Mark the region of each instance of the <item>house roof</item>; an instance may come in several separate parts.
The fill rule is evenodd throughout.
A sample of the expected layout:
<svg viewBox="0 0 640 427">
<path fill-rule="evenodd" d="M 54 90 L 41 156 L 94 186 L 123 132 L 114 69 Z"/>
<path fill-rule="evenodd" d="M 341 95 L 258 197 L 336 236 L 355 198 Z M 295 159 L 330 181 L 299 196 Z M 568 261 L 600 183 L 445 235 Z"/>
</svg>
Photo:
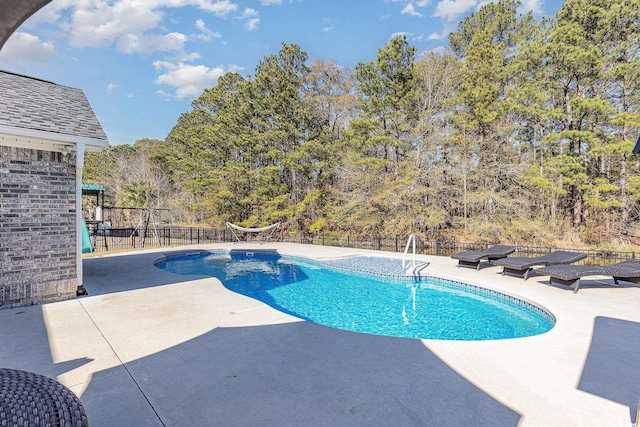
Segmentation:
<svg viewBox="0 0 640 427">
<path fill-rule="evenodd" d="M 109 143 L 107 137 L 82 90 L 61 85 L 38 79 L 4 71 L 0 71 L 0 136 L 4 134 L 17 135 L 21 136 L 23 144 L 35 145 L 40 144 L 49 145 L 56 142 L 79 143 L 84 143 L 88 146 L 107 147 Z"/>
<path fill-rule="evenodd" d="M 106 136 L 82 90 L 60 85 L 50 82 L 7 72 L 0 71 L 0 124 L 9 126 L 95 139 L 107 140 Z"/>
</svg>

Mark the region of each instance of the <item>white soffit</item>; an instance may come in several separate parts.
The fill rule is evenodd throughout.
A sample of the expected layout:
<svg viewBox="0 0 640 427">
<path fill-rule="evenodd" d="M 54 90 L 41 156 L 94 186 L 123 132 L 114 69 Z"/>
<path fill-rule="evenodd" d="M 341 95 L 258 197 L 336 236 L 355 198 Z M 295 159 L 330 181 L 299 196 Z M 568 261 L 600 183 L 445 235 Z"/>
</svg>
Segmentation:
<svg viewBox="0 0 640 427">
<path fill-rule="evenodd" d="M 97 151 L 110 146 L 107 140 L 96 139 L 55 133 L 0 125 L 0 145 L 7 146 L 40 150 L 59 152 L 66 154 L 76 151 L 76 144 L 84 144 L 87 151 Z"/>
</svg>

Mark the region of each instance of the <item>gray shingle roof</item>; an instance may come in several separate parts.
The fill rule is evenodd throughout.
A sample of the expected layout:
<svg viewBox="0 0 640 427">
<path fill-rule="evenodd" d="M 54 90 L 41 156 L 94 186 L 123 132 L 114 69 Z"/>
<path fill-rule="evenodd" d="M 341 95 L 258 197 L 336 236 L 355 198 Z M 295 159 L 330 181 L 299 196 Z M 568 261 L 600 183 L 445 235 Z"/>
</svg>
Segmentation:
<svg viewBox="0 0 640 427">
<path fill-rule="evenodd" d="M 68 87 L 26 76 L 0 71 L 0 125 L 61 134 L 107 141 L 107 137 L 82 90 Z"/>
</svg>

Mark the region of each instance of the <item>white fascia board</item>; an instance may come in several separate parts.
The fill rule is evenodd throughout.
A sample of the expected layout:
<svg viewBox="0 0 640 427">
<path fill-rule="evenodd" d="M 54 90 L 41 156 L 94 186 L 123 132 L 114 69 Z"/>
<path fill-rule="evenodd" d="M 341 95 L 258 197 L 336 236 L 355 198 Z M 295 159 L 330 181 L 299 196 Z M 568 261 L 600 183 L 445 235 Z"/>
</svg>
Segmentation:
<svg viewBox="0 0 640 427">
<path fill-rule="evenodd" d="M 108 141 L 104 140 L 43 131 L 0 125 L 0 145 L 67 153 L 75 150 L 77 144 L 82 144 L 87 151 L 97 151 L 110 146 Z"/>
</svg>

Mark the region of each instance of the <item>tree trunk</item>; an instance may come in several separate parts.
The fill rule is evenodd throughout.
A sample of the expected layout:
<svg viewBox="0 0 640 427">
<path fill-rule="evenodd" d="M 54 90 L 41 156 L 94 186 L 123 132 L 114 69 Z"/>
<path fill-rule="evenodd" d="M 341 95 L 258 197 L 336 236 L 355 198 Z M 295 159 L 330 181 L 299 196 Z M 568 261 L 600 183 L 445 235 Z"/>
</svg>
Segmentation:
<svg viewBox="0 0 640 427">
<path fill-rule="evenodd" d="M 579 184 L 574 184 L 572 187 L 573 214 L 573 223 L 574 227 L 578 227 L 582 224 L 583 204 L 582 193 L 579 187 Z"/>
<path fill-rule="evenodd" d="M 620 179 L 621 201 L 621 216 L 620 233 L 623 239 L 628 234 L 629 218 L 629 196 L 627 190 L 628 185 L 627 164 L 627 156 L 626 152 L 621 153 L 620 166 Z"/>
<path fill-rule="evenodd" d="M 465 234 L 467 231 L 467 221 L 468 215 L 467 194 L 467 177 L 466 172 L 463 176 L 463 195 L 464 217 L 464 226 Z"/>
</svg>

